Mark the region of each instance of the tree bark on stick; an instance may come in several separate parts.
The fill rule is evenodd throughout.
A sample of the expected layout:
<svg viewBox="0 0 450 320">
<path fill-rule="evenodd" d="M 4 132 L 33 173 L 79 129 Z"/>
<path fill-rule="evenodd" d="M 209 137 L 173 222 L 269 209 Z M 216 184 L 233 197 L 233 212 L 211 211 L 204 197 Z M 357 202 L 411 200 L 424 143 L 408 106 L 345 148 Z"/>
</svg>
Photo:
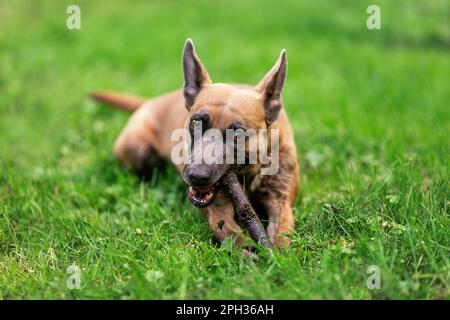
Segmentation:
<svg viewBox="0 0 450 320">
<path fill-rule="evenodd" d="M 238 177 L 234 171 L 228 173 L 223 177 L 222 182 L 225 189 L 231 198 L 235 213 L 239 221 L 244 224 L 246 228 L 249 232 L 252 239 L 267 249 L 271 249 L 273 246 L 259 218 L 247 197 L 239 182 Z"/>
</svg>

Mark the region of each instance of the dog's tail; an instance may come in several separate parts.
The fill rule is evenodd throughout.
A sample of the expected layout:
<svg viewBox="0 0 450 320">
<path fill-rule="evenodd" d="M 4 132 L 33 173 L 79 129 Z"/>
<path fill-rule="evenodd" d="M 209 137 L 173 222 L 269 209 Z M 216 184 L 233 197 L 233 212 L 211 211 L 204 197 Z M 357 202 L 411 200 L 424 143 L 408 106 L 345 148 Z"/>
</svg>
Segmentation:
<svg viewBox="0 0 450 320">
<path fill-rule="evenodd" d="M 104 103 L 125 111 L 133 112 L 139 108 L 146 100 L 146 99 L 139 97 L 121 93 L 116 93 L 108 91 L 97 91 L 90 94 L 91 98 L 99 102 Z"/>
</svg>

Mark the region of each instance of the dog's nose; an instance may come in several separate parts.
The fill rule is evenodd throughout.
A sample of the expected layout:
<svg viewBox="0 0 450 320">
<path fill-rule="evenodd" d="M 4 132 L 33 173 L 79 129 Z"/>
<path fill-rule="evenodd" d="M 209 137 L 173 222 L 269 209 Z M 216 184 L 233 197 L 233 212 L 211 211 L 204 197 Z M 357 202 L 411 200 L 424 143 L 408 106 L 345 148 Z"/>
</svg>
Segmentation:
<svg viewBox="0 0 450 320">
<path fill-rule="evenodd" d="M 203 167 L 199 167 L 192 170 L 190 170 L 188 177 L 190 182 L 192 186 L 203 186 L 207 185 L 209 181 L 210 175 L 209 171 L 205 168 Z"/>
</svg>

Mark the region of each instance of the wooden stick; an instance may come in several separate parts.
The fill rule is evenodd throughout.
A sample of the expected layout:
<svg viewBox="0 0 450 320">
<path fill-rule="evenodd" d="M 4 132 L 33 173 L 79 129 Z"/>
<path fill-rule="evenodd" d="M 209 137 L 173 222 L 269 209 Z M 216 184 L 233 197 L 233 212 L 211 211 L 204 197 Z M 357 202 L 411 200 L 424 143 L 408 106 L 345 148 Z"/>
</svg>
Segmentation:
<svg viewBox="0 0 450 320">
<path fill-rule="evenodd" d="M 273 246 L 260 220 L 240 184 L 237 176 L 235 172 L 228 172 L 222 179 L 223 186 L 230 196 L 233 204 L 234 209 L 239 221 L 244 224 L 253 240 L 260 244 L 267 249 L 271 249 Z"/>
</svg>

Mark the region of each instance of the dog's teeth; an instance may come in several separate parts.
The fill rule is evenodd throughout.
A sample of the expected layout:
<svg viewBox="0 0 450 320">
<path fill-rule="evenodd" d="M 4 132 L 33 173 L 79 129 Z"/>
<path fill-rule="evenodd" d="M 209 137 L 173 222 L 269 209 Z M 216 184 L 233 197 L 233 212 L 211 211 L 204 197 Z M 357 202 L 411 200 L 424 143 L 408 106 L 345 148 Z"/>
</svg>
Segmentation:
<svg viewBox="0 0 450 320">
<path fill-rule="evenodd" d="M 205 206 L 209 203 L 211 202 L 215 195 L 215 190 L 213 187 L 203 188 L 199 187 L 195 187 L 189 186 L 188 193 L 190 200 L 194 202 L 199 206 Z"/>
</svg>

